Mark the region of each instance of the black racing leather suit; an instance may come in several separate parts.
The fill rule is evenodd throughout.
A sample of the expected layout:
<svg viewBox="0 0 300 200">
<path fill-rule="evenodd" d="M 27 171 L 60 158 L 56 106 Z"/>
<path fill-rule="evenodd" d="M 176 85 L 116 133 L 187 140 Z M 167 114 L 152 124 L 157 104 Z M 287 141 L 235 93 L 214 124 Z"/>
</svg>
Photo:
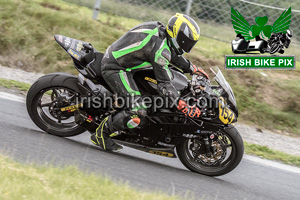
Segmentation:
<svg viewBox="0 0 300 200">
<path fill-rule="evenodd" d="M 158 22 L 146 22 L 133 28 L 112 44 L 106 51 L 103 58 L 101 71 L 104 79 L 111 89 L 120 96 L 125 97 L 129 94 L 135 99 L 140 99 L 141 95 L 133 78 L 134 71 L 138 69 L 152 67 L 158 84 L 158 93 L 163 96 L 167 95 L 170 97 L 175 98 L 179 97 L 178 92 L 170 82 L 171 73 L 168 68 L 169 64 L 173 64 L 183 70 L 183 72 L 189 73 L 192 72 L 193 67 L 191 62 L 180 55 L 177 55 L 168 41 L 166 29 L 162 23 Z M 146 114 L 146 108 L 139 100 L 137 104 L 131 105 L 131 110 L 118 113 L 113 118 L 111 122 L 112 124 L 111 131 L 122 130 L 126 129 L 126 123 L 132 114 L 138 115 L 142 119 Z"/>
</svg>

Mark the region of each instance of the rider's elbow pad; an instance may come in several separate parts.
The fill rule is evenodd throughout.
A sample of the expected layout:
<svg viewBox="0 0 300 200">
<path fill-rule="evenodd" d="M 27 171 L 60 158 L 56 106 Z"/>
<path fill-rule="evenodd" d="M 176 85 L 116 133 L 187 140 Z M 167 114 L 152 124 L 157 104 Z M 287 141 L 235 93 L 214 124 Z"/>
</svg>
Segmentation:
<svg viewBox="0 0 300 200">
<path fill-rule="evenodd" d="M 166 49 L 163 49 L 159 51 L 156 52 L 155 59 L 155 63 L 160 64 L 158 65 L 164 66 L 169 65 L 169 63 L 171 59 L 171 55 L 168 49 L 164 48 Z"/>
</svg>

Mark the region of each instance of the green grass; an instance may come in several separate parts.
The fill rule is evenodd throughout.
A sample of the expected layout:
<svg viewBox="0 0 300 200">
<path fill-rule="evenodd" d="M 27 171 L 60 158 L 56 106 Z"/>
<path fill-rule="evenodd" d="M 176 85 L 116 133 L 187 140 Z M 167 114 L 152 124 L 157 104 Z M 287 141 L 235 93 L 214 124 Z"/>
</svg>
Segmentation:
<svg viewBox="0 0 300 200">
<path fill-rule="evenodd" d="M 23 64 L 22 68 L 29 71 L 37 71 L 45 73 L 56 71 L 64 71 L 74 73 L 76 72 L 68 55 L 53 39 L 54 34 L 60 34 L 75 38 L 92 43 L 99 51 L 103 52 L 110 44 L 121 36 L 127 30 L 140 22 L 139 21 L 122 17 L 108 15 L 104 13 L 99 14 L 100 21 L 95 21 L 91 19 L 92 13 L 90 9 L 57 0 L 28 0 L 24 1 L 14 0 L 0 0 L 0 17 L 1 21 L 0 28 L 0 44 L 1 55 L 0 62 L 6 66 L 17 66 L 18 61 Z M 19 12 L 14 12 L 17 8 Z"/>
<path fill-rule="evenodd" d="M 38 200 L 42 199 L 45 200 L 67 200 L 90 199 L 103 199 L 107 200 L 111 199 L 126 200 L 170 200 L 181 199 L 176 196 L 170 196 L 158 191 L 152 192 L 138 191 L 127 184 L 112 182 L 109 178 L 99 175 L 91 173 L 84 173 L 77 168 L 73 166 L 58 168 L 60 167 L 46 166 L 38 166 L 34 164 L 22 163 L 14 161 L 6 156 L 0 154 L 0 199 L 7 200 L 23 199 Z M 281 152 L 275 151 L 263 146 L 245 143 L 245 151 L 247 154 L 251 154 L 292 165 L 300 166 L 300 157 L 286 154 Z"/>
<path fill-rule="evenodd" d="M 265 146 L 258 145 L 254 144 L 250 144 L 244 141 L 245 153 L 250 154 L 251 154 L 265 158 L 270 160 L 274 160 L 282 162 L 286 164 L 294 165 L 300 167 L 300 157 L 284 153 L 279 151 L 273 150 Z"/>
<path fill-rule="evenodd" d="M 12 80 L 0 79 L 0 86 L 7 88 L 15 88 L 21 91 L 28 91 L 31 85 L 26 83 L 21 82 Z"/>
<path fill-rule="evenodd" d="M 92 10 L 69 3 L 58 0 L 27 0 L 23 1 L 15 0 L 0 0 L 0 63 L 5 66 L 20 66 L 24 70 L 44 73 L 57 72 L 66 72 L 77 74 L 70 58 L 67 54 L 53 39 L 53 35 L 60 34 L 75 38 L 92 43 L 95 48 L 102 52 L 112 43 L 132 27 L 140 23 L 140 21 L 106 13 L 101 11 L 97 21 L 91 19 L 92 14 Z M 239 109 L 239 119 L 245 123 L 258 125 L 267 129 L 278 129 L 300 135 L 300 94 L 299 90 L 300 86 L 300 62 L 296 62 L 297 70 L 289 71 L 263 71 L 270 76 L 264 78 L 257 71 L 251 70 L 222 70 L 227 80 L 231 85 L 235 93 Z M 208 67 L 217 66 L 224 69 L 224 55 L 232 55 L 230 44 L 203 37 L 200 37 L 199 41 L 188 58 L 196 65 L 202 67 L 208 72 Z M 203 30 L 213 32 L 213 30 L 220 32 L 228 38 L 230 34 L 226 32 L 222 32 L 223 27 L 209 27 L 209 24 L 200 24 Z M 115 7 L 118 11 L 125 6 L 121 3 L 115 5 L 112 0 L 108 5 L 104 0 L 103 7 Z M 163 23 L 167 23 L 167 18 L 172 14 L 169 11 L 159 13 Z M 286 54 L 289 55 L 300 54 L 299 49 L 289 48 Z M 128 5 L 126 9 L 136 10 L 136 6 Z M 142 12 L 145 14 L 151 14 L 151 12 Z"/>
<path fill-rule="evenodd" d="M 179 197 L 173 196 L 169 196 L 160 192 L 150 192 L 138 191 L 125 184 L 117 183 L 99 175 L 91 174 L 86 174 L 80 171 L 75 167 L 65 167 L 61 168 L 48 166 L 38 166 L 30 164 L 24 164 L 18 163 L 0 154 L 0 199 L 5 200 L 30 199 L 31 200 L 77 200 L 84 199 L 88 200 L 95 199 L 107 200 L 111 199 L 126 200 L 172 200 L 179 199 Z"/>
<path fill-rule="evenodd" d="M 300 132 L 300 101 L 299 103 L 300 95 L 297 91 L 300 87 L 300 75 L 298 71 L 290 71 L 284 72 L 280 71 L 262 71 L 268 75 L 267 77 L 263 77 L 258 70 L 238 70 L 234 72 L 231 70 L 225 70 L 224 73 L 227 80 L 231 85 L 235 94 L 239 111 L 239 120 L 245 123 L 265 128 L 271 130 L 278 130 L 291 133 L 295 135 L 299 136 Z M 288 76 L 284 79 L 281 79 L 281 76 Z"/>
</svg>

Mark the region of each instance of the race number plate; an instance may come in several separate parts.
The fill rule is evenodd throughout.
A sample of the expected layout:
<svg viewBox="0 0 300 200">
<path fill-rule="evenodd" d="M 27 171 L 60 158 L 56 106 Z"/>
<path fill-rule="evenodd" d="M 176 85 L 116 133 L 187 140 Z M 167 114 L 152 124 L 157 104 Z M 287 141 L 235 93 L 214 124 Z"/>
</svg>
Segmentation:
<svg viewBox="0 0 300 200">
<path fill-rule="evenodd" d="M 222 103 L 220 100 L 219 105 L 219 119 L 225 124 L 231 124 L 234 119 L 235 119 L 235 115 L 228 107 L 224 106 L 223 108 Z"/>
</svg>

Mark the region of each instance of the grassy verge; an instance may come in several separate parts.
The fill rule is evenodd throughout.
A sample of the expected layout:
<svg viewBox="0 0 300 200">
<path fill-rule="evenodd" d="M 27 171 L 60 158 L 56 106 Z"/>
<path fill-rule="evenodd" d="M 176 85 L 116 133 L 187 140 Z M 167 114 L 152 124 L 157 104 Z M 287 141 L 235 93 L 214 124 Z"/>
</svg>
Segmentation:
<svg viewBox="0 0 300 200">
<path fill-rule="evenodd" d="M 18 163 L 0 154 L 0 199 L 6 200 L 7 199 L 21 199 L 40 200 L 41 198 L 44 200 L 52 200 L 54 199 L 59 200 L 98 199 L 107 199 L 130 200 L 134 199 L 147 200 L 171 200 L 180 199 L 177 197 L 155 192 L 146 192 L 138 191 L 124 184 L 117 184 L 106 178 L 93 174 L 85 174 L 74 167 L 69 167 L 59 168 L 46 166 L 42 167 L 28 164 L 24 164 Z"/>
<path fill-rule="evenodd" d="M 47 73 L 57 71 L 76 72 L 69 57 L 59 46 L 53 39 L 54 34 L 60 34 L 90 42 L 100 51 L 104 51 L 111 43 L 122 35 L 128 29 L 139 23 L 137 20 L 132 20 L 116 16 L 112 16 L 102 13 L 100 17 L 100 21 L 91 20 L 92 11 L 87 8 L 78 6 L 57 0 L 28 0 L 24 1 L 14 0 L 0 0 L 0 16 L 1 20 L 0 27 L 0 32 L 1 54 L 0 62 L 7 66 L 20 66 L 24 69 L 30 71 L 37 71 Z M 15 12 L 16 9 L 22 12 Z"/>
<path fill-rule="evenodd" d="M 245 149 L 245 153 L 250 154 L 251 154 L 265 158 L 270 160 L 274 160 L 282 162 L 286 164 L 294 165 L 300 167 L 300 157 L 284 153 L 279 151 L 273 150 L 265 146 L 263 146 L 255 144 L 250 144 L 246 142 L 244 142 Z"/>
<path fill-rule="evenodd" d="M 4 79 L 0 79 L 0 86 L 7 88 L 15 88 L 21 91 L 28 91 L 31 85 L 30 84 L 17 81 Z"/>
<path fill-rule="evenodd" d="M 69 3 L 58 0 L 28 0 L 24 1 L 14 0 L 0 0 L 0 63 L 6 66 L 18 66 L 25 70 L 45 73 L 56 72 L 62 72 L 77 73 L 69 56 L 59 46 L 53 39 L 53 35 L 60 34 L 68 36 L 92 43 L 95 48 L 102 52 L 112 43 L 132 27 L 140 23 L 140 21 L 102 12 L 101 11 L 97 22 L 91 19 L 92 14 L 92 10 Z M 300 94 L 299 90 L 300 86 L 300 62 L 296 62 L 297 70 L 289 71 L 283 71 L 279 70 L 273 71 L 263 71 L 269 76 L 263 77 L 258 70 L 223 70 L 225 76 L 227 80 L 231 85 L 235 93 L 239 109 L 239 120 L 248 124 L 254 124 L 261 127 L 272 130 L 277 129 L 300 136 Z M 230 44 L 202 37 L 200 37 L 200 40 L 188 57 L 195 65 L 203 67 L 207 72 L 209 67 L 218 66 L 222 69 L 224 66 L 224 55 L 228 55 L 232 54 Z M 298 49 L 289 48 L 286 54 L 289 55 L 300 54 Z M 165 24 L 170 12 L 166 13 L 162 13 L 162 20 Z M 201 24 L 203 29 L 208 30 L 209 27 Z M 120 3 L 119 7 L 123 9 L 124 5 Z M 133 7 L 126 7 L 126 9 L 133 9 Z M 110 4 L 106 6 L 114 6 L 114 4 Z M 90 1 L 92 6 L 93 1 Z M 21 12 L 14 12 L 18 10 Z"/>
</svg>

